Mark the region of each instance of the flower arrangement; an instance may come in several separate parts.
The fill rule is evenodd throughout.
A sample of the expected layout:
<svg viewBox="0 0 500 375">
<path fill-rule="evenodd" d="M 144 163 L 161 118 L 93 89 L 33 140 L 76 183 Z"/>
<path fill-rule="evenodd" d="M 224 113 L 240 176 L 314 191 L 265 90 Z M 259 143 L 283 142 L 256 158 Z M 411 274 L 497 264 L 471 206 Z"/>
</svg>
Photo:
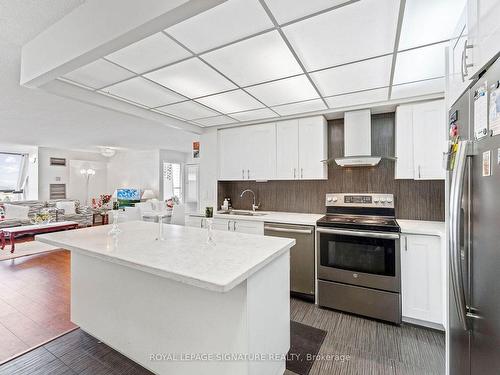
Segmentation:
<svg viewBox="0 0 500 375">
<path fill-rule="evenodd" d="M 111 200 L 112 196 L 108 194 L 103 194 L 98 197 L 100 198 L 92 198 L 92 208 L 97 210 L 102 209 L 106 209 L 108 205 Z"/>
<path fill-rule="evenodd" d="M 32 221 L 34 224 L 44 224 L 49 223 L 51 218 L 49 213 L 47 212 L 38 212 L 40 213 L 36 213 L 33 218 Z"/>
</svg>

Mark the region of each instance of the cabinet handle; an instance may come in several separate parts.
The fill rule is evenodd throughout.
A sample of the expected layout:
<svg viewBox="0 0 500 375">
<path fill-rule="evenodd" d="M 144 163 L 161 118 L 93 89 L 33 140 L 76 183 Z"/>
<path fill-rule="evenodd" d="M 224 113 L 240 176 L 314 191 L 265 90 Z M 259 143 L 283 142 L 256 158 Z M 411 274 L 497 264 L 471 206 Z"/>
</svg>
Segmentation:
<svg viewBox="0 0 500 375">
<path fill-rule="evenodd" d="M 407 236 L 405 236 L 405 251 L 409 250 L 408 249 Z"/>
<path fill-rule="evenodd" d="M 244 169 L 242 169 L 242 179 L 245 179 L 244 174 Z"/>
<path fill-rule="evenodd" d="M 230 222 L 232 221 L 228 221 L 227 224 L 227 230 L 230 231 Z"/>
<path fill-rule="evenodd" d="M 233 231 L 236 231 L 236 221 L 233 221 Z"/>
<path fill-rule="evenodd" d="M 301 168 L 301 180 L 303 177 L 303 168 Z"/>
<path fill-rule="evenodd" d="M 422 166 L 418 165 L 418 174 L 419 180 L 421 177 L 421 167 Z"/>
<path fill-rule="evenodd" d="M 247 173 L 247 179 L 250 179 L 250 171 L 248 168 Z"/>
<path fill-rule="evenodd" d="M 203 228 L 204 220 L 206 219 L 202 218 L 200 221 L 200 228 Z"/>
<path fill-rule="evenodd" d="M 295 180 L 296 176 L 296 168 L 293 168 L 293 177 Z"/>
</svg>

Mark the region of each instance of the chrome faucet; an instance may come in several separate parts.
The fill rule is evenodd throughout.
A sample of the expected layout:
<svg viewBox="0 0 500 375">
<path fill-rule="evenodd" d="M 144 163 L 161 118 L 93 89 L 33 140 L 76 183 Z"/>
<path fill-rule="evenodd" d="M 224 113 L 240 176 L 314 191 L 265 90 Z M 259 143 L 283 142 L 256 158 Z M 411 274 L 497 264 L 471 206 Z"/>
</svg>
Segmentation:
<svg viewBox="0 0 500 375">
<path fill-rule="evenodd" d="M 248 189 L 245 190 L 241 192 L 240 197 L 241 199 L 245 193 L 248 192 L 252 193 L 253 197 L 253 199 L 252 210 L 255 211 L 259 208 L 259 205 L 256 204 L 256 198 L 255 194 L 252 190 Z"/>
</svg>

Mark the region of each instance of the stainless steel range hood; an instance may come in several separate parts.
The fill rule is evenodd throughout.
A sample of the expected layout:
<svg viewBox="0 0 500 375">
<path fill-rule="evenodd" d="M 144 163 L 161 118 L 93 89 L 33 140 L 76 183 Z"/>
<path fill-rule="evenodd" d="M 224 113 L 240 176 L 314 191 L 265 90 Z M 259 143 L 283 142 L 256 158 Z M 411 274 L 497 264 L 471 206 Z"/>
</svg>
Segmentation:
<svg viewBox="0 0 500 375">
<path fill-rule="evenodd" d="M 344 119 L 344 158 L 336 158 L 335 161 L 340 167 L 354 167 L 375 166 L 380 162 L 381 158 L 380 156 L 371 156 L 371 113 L 370 109 L 346 112 Z"/>
</svg>

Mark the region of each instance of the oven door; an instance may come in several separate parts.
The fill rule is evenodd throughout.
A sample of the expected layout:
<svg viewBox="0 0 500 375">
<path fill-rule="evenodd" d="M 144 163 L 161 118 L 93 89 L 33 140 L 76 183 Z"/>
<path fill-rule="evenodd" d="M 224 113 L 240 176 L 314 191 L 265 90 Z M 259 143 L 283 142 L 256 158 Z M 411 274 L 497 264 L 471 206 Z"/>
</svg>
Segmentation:
<svg viewBox="0 0 500 375">
<path fill-rule="evenodd" d="M 320 279 L 396 292 L 400 292 L 400 242 L 398 233 L 360 231 L 317 227 L 318 239 L 317 249 L 318 277 Z"/>
</svg>

